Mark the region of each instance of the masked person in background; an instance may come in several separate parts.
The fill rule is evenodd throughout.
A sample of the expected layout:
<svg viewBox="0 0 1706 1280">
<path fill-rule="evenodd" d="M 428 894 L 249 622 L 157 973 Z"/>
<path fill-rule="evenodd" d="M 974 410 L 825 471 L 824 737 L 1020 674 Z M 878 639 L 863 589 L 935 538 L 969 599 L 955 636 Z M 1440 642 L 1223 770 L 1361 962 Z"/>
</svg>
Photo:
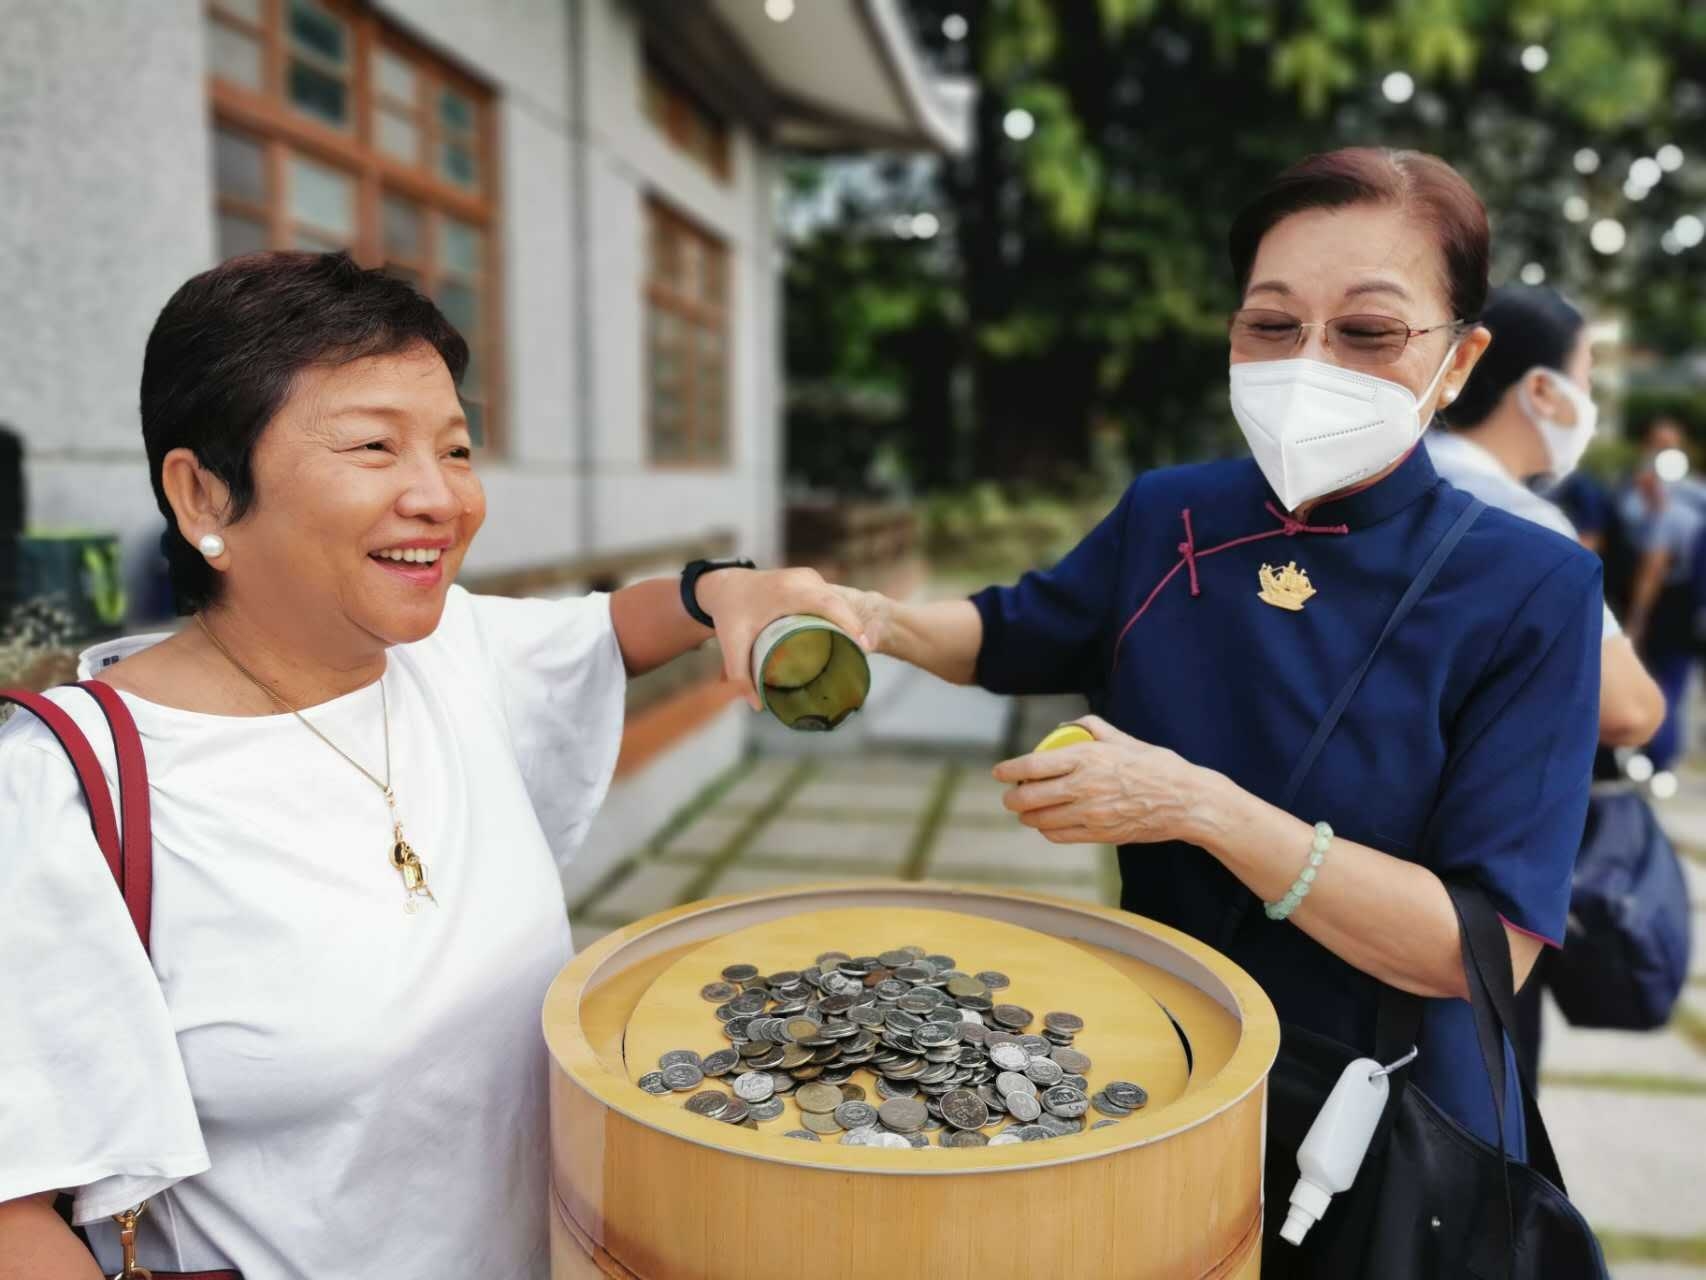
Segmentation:
<svg viewBox="0 0 1706 1280">
<path fill-rule="evenodd" d="M 1279 176 L 1235 217 L 1228 246 L 1240 305 L 1229 321 L 1229 400 L 1253 456 L 1151 472 L 1138 478 L 1103 522 L 1057 565 L 965 600 L 910 604 L 849 590 L 873 646 L 949 679 L 1011 694 L 1087 694 L 1095 741 L 1001 763 L 1007 806 L 1052 841 L 1119 844 L 1123 905 L 1220 948 L 1265 987 L 1284 1025 L 1371 1053 L 1384 988 L 1427 996 L 1412 1084 L 1487 1143 L 1499 1142 L 1492 1092 L 1478 1045 L 1448 881 L 1478 888 L 1502 915 L 1517 984 L 1563 934 L 1598 729 L 1602 604 L 1600 565 L 1588 551 L 1526 520 L 1478 504 L 1440 479 L 1419 438 L 1437 406 L 1455 400 L 1490 340 L 1478 322 L 1487 297 L 1488 225 L 1482 201 L 1444 161 L 1414 152 L 1356 148 L 1310 157 Z M 1526 1148 L 1514 1062 L 1507 1048 L 1506 1140 L 1520 1159 Z M 1315 755 L 1310 745 L 1347 689 L 1341 716 Z"/>
<path fill-rule="evenodd" d="M 1688 475 L 1686 438 L 1680 426 L 1668 417 L 1652 421 L 1644 435 L 1642 460 L 1620 502 L 1618 513 L 1632 559 L 1626 629 L 1656 677 L 1668 704 L 1663 722 L 1646 747 L 1657 770 L 1668 770 L 1686 747 L 1685 712 L 1688 681 L 1698 649 L 1695 625 L 1699 545 L 1706 530 L 1706 491 Z"/>
<path fill-rule="evenodd" d="M 1543 476 L 1560 483 L 1574 472 L 1595 433 L 1599 413 L 1589 393 L 1592 356 L 1584 317 L 1552 289 L 1508 285 L 1494 292 L 1480 320 L 1492 336 L 1491 345 L 1453 403 L 1440 415 L 1450 430 L 1433 429 L 1425 438 L 1431 460 L 1442 478 L 1486 502 L 1578 541 L 1576 529 L 1562 510 L 1527 486 Z M 1665 715 L 1665 698 L 1607 605 L 1604 611 L 1600 695 L 1600 742 L 1608 746 L 1639 746 L 1657 731 Z"/>
<path fill-rule="evenodd" d="M 1584 316 L 1553 289 L 1508 285 L 1494 292 L 1480 319 L 1492 336 L 1491 344 L 1457 397 L 1424 438 L 1431 458 L 1442 478 L 1482 500 L 1576 541 L 1578 532 L 1565 512 L 1528 486 L 1544 478 L 1556 484 L 1572 475 L 1595 434 L 1599 413 L 1590 395 L 1591 349 Z M 1642 745 L 1657 731 L 1665 716 L 1666 698 L 1606 604 L 1604 608 L 1598 736 L 1605 747 Z M 1538 973 L 1518 995 L 1517 1050 L 1538 1079 L 1544 956 Z M 1609 752 L 1602 752 L 1595 774 L 1614 778 L 1621 775 Z"/>
</svg>

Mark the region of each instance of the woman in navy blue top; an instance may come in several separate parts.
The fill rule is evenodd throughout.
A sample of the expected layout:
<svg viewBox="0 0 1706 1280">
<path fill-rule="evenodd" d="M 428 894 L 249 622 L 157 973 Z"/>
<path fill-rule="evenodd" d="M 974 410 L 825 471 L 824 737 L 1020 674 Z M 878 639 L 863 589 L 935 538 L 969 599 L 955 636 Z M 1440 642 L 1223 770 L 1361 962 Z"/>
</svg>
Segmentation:
<svg viewBox="0 0 1706 1280">
<path fill-rule="evenodd" d="M 1008 807 L 1052 841 L 1118 843 L 1124 908 L 1163 921 L 1223 950 L 1261 982 L 1284 1020 L 1369 1052 L 1382 983 L 1434 999 L 1427 1004 L 1415 1080 L 1442 1107 L 1488 1141 L 1497 1141 L 1490 1086 L 1478 1056 L 1447 879 L 1479 885 L 1504 917 L 1518 984 L 1563 930 L 1573 861 L 1582 832 L 1597 728 L 1601 617 L 1600 565 L 1587 551 L 1526 520 L 1483 509 L 1403 621 L 1386 640 L 1287 812 L 1276 803 L 1330 702 L 1373 649 L 1400 596 L 1473 499 L 1439 479 L 1418 441 L 1423 424 L 1462 387 L 1489 338 L 1474 322 L 1486 297 L 1488 233 L 1482 204 L 1449 165 L 1419 154 L 1359 149 L 1310 158 L 1281 176 L 1235 222 L 1230 251 L 1243 302 L 1231 325 L 1231 401 L 1254 456 L 1144 474 L 1098 527 L 1057 566 L 963 601 L 908 606 L 857 592 L 869 643 L 951 679 L 1011 694 L 1087 693 L 1095 742 L 1002 763 Z M 1508 1141 L 1524 1153 L 1513 1071 Z"/>
</svg>

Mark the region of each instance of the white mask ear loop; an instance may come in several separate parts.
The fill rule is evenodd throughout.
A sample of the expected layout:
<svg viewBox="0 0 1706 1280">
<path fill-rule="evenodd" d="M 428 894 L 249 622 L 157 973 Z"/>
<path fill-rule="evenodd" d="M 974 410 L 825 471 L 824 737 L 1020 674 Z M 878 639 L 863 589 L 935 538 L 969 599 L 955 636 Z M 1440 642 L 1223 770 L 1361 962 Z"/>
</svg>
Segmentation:
<svg viewBox="0 0 1706 1280">
<path fill-rule="evenodd" d="M 1417 400 L 1417 411 L 1419 420 L 1421 406 L 1424 405 L 1444 376 L 1463 340 L 1461 336 L 1453 341 L 1436 373 L 1422 394 Z M 1419 422 L 1419 427 L 1425 428 L 1428 424 Z"/>
</svg>

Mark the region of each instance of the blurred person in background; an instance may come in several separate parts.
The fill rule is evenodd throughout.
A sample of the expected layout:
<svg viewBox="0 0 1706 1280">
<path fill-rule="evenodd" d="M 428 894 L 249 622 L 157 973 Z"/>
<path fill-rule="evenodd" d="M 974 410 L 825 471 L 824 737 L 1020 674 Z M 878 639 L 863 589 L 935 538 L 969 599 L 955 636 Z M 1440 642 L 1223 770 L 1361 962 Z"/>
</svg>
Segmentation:
<svg viewBox="0 0 1706 1280">
<path fill-rule="evenodd" d="M 1599 412 L 1591 396 L 1592 351 L 1585 319 L 1576 308 L 1551 288 L 1508 285 L 1495 291 L 1481 317 L 1493 340 L 1453 404 L 1443 412 L 1425 438 L 1430 455 L 1440 474 L 1455 486 L 1567 538 L 1579 540 L 1568 514 L 1530 487 L 1539 481 L 1569 481 L 1596 432 Z M 1665 699 L 1608 605 L 1604 605 L 1598 737 L 1603 748 L 1645 744 L 1658 731 L 1666 712 Z M 1542 1031 L 1543 956 L 1534 976 L 1518 995 L 1517 1052 L 1537 1079 Z M 1596 777 L 1619 777 L 1613 753 L 1601 750 L 1595 764 Z"/>
<path fill-rule="evenodd" d="M 1706 566 L 1699 563 L 1702 538 L 1706 533 L 1706 490 L 1688 475 L 1687 438 L 1680 424 L 1667 416 L 1652 421 L 1644 435 L 1642 458 L 1618 504 L 1618 516 L 1631 561 L 1626 630 L 1664 693 L 1667 714 L 1645 751 L 1656 770 L 1668 770 L 1686 748 L 1686 701 L 1689 679 L 1699 648 L 1696 625 L 1697 595 L 1696 577 Z"/>
<path fill-rule="evenodd" d="M 1493 340 L 1462 390 L 1425 438 L 1431 459 L 1442 478 L 1487 502 L 1579 542 L 1578 532 L 1562 509 L 1533 491 L 1529 483 L 1546 476 L 1561 481 L 1573 475 L 1596 430 L 1599 412 L 1591 397 L 1592 353 L 1584 318 L 1567 300 L 1546 287 L 1506 286 L 1493 292 L 1481 319 Z M 1665 714 L 1665 698 L 1607 604 L 1603 610 L 1599 735 L 1602 745 L 1638 747 L 1658 731 Z"/>
</svg>

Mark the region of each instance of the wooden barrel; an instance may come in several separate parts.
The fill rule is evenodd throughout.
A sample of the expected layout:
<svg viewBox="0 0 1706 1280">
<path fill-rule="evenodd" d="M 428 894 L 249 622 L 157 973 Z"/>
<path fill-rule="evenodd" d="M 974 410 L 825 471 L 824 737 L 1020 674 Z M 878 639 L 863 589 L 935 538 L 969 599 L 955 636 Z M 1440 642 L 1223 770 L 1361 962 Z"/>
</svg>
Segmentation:
<svg viewBox="0 0 1706 1280">
<path fill-rule="evenodd" d="M 701 902 L 647 918 L 601 939 L 567 965 L 548 992 L 542 1021 L 550 1055 L 553 1280 L 627 1276 L 647 1280 L 785 1280 L 901 1275 L 943 1280 L 1130 1277 L 1257 1277 L 1260 1269 L 1261 1177 L 1266 1078 L 1279 1044 L 1275 1010 L 1252 979 L 1223 956 L 1180 932 L 1111 908 L 994 888 L 872 881 L 808 886 Z M 682 1094 L 652 1096 L 634 1083 L 666 1047 L 706 1052 L 728 1044 L 701 990 L 733 958 L 797 970 L 828 949 L 867 951 L 917 943 L 951 949 L 959 967 L 1009 972 L 1013 1001 L 1081 1012 L 1086 1024 L 1076 1045 L 1092 1058 L 1091 1089 L 1110 1079 L 1133 1079 L 1150 1091 L 1149 1105 L 1112 1125 L 1046 1141 L 958 1149 L 892 1150 L 787 1139 L 796 1111 L 754 1131 L 687 1112 Z"/>
</svg>

